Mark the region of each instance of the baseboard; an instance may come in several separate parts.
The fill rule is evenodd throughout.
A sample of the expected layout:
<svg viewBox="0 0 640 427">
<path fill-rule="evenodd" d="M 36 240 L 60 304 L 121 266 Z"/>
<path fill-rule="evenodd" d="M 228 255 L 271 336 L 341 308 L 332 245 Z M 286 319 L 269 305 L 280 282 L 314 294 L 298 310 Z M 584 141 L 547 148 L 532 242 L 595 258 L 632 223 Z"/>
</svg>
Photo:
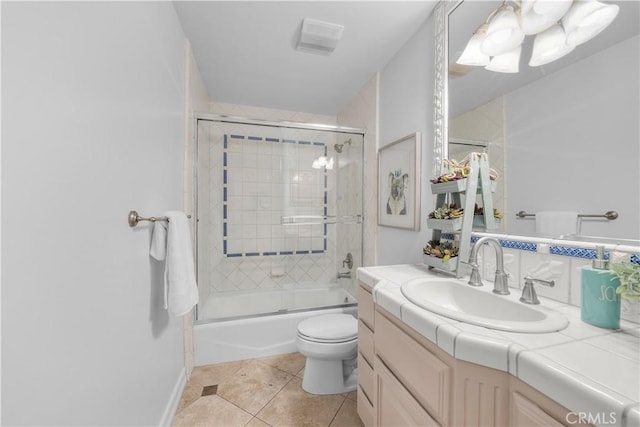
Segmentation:
<svg viewBox="0 0 640 427">
<path fill-rule="evenodd" d="M 160 421 L 159 426 L 171 426 L 177 409 L 181 398 L 185 388 L 187 379 L 186 376 L 186 368 L 183 367 L 178 378 L 164 412 Z"/>
</svg>

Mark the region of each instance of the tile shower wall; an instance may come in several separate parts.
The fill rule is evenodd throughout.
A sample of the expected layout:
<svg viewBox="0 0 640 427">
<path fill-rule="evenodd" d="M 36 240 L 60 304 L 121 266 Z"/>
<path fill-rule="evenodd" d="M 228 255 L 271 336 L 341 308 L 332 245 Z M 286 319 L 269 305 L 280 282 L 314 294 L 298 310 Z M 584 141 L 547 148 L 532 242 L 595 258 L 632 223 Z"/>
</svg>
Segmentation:
<svg viewBox="0 0 640 427">
<path fill-rule="evenodd" d="M 302 255 L 325 252 L 327 245 L 326 233 L 327 227 L 319 224 L 305 225 L 281 225 L 281 219 L 292 215 L 321 216 L 328 214 L 328 198 L 327 191 L 328 175 L 326 169 L 312 169 L 314 159 L 327 156 L 327 145 L 323 142 L 251 135 L 225 134 L 223 138 L 223 253 L 226 257 L 290 255 Z"/>
</svg>

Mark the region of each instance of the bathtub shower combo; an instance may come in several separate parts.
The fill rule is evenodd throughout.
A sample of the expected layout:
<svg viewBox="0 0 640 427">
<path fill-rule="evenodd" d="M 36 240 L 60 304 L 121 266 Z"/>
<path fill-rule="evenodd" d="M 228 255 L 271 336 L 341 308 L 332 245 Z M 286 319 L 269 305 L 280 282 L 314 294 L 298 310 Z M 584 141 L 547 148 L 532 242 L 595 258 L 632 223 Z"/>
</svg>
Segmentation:
<svg viewBox="0 0 640 427">
<path fill-rule="evenodd" d="M 197 278 L 200 299 L 194 335 L 195 365 L 201 365 L 297 351 L 298 324 L 308 318 L 322 314 L 356 314 L 355 269 L 362 265 L 362 220 L 363 132 L 348 128 L 255 121 L 212 115 L 199 115 L 197 122 L 197 138 L 194 169 Z"/>
</svg>

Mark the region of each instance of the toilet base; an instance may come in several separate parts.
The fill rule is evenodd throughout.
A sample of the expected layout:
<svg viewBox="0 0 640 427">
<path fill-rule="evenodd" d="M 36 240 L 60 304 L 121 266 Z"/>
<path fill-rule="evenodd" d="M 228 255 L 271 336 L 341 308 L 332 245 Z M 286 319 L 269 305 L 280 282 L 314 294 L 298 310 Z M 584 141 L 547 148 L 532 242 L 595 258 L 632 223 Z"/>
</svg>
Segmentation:
<svg viewBox="0 0 640 427">
<path fill-rule="evenodd" d="M 344 373 L 345 371 L 343 363 L 349 363 L 353 366 L 353 361 L 331 360 L 325 360 L 307 357 L 304 372 L 302 387 L 306 392 L 318 395 L 337 394 L 355 391 L 357 387 L 357 368 L 348 369 L 349 375 L 345 378 Z"/>
</svg>

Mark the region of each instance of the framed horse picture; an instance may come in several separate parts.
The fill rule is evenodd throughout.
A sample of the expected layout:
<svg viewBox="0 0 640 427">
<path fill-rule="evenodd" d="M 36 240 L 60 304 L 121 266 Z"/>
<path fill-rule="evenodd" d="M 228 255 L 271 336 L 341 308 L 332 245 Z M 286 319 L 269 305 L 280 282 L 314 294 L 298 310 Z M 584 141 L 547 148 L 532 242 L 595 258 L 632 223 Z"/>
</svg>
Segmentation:
<svg viewBox="0 0 640 427">
<path fill-rule="evenodd" d="M 384 146 L 378 150 L 378 175 L 379 179 L 378 198 L 378 225 L 419 231 L 420 227 L 420 196 L 421 160 L 421 134 L 416 132 Z"/>
</svg>

